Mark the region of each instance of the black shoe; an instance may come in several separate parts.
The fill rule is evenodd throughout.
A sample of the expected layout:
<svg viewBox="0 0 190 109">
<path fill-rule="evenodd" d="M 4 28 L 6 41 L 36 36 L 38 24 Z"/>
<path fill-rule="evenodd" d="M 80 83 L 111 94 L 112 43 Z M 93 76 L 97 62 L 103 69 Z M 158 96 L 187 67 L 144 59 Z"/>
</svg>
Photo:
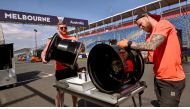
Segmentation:
<svg viewBox="0 0 190 109">
<path fill-rule="evenodd" d="M 151 103 L 154 107 L 160 107 L 159 104 L 158 100 L 152 100 Z"/>
</svg>

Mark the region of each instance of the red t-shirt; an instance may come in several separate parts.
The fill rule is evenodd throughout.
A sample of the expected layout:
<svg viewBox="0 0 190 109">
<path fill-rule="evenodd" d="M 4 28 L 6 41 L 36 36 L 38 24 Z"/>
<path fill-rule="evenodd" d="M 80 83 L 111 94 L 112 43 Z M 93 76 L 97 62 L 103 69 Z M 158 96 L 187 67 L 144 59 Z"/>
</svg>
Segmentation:
<svg viewBox="0 0 190 109">
<path fill-rule="evenodd" d="M 134 70 L 134 68 L 133 63 L 131 59 L 127 59 L 125 62 L 125 63 L 127 67 L 125 70 L 125 72 L 133 72 Z"/>
<path fill-rule="evenodd" d="M 154 66 L 154 72 L 157 79 L 173 81 L 177 81 L 185 79 L 185 75 L 182 67 L 181 58 L 181 51 L 179 42 L 176 29 L 175 28 L 169 21 L 165 20 L 160 20 L 157 24 L 155 28 L 153 30 L 152 35 L 156 34 L 165 36 L 166 38 L 166 39 L 159 47 L 158 46 L 154 52 L 153 58 Z"/>
</svg>

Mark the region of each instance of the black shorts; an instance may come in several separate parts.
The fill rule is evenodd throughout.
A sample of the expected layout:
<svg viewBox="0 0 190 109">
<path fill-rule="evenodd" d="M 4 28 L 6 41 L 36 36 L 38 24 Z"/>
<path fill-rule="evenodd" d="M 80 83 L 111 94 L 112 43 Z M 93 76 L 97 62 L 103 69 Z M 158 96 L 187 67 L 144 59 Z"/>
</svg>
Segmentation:
<svg viewBox="0 0 190 109">
<path fill-rule="evenodd" d="M 75 70 L 70 69 L 72 68 L 65 68 L 67 69 L 60 70 L 56 70 L 55 75 L 57 81 L 68 78 L 72 77 L 77 76 L 77 71 Z"/>
<path fill-rule="evenodd" d="M 177 107 L 178 106 L 180 102 L 180 98 L 184 88 L 185 88 L 185 80 L 177 81 L 168 81 L 155 79 L 154 84 L 154 85 L 156 96 L 158 100 L 159 105 L 162 107 L 169 107 L 167 106 L 171 107 L 173 106 Z"/>
</svg>

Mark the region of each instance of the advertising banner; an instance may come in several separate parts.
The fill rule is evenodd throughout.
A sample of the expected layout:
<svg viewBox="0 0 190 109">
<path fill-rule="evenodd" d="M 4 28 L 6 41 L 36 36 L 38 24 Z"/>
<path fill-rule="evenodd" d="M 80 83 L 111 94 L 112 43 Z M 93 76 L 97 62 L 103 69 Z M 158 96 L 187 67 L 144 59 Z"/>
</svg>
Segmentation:
<svg viewBox="0 0 190 109">
<path fill-rule="evenodd" d="M 6 10 L 0 10 L 0 21 L 3 22 L 15 23 L 28 24 L 34 24 L 39 25 L 37 24 L 46 25 L 57 25 L 57 23 L 61 20 L 67 21 L 66 22 L 68 26 L 81 27 L 87 27 L 88 25 L 88 20 L 79 19 L 71 18 L 61 17 L 46 15 L 37 14 L 22 12 Z"/>
</svg>

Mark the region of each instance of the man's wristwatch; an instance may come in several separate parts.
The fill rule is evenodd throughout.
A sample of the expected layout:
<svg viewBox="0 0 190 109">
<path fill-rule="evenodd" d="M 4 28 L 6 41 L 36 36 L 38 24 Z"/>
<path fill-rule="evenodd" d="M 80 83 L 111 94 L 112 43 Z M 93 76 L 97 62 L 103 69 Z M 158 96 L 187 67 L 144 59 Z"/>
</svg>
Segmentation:
<svg viewBox="0 0 190 109">
<path fill-rule="evenodd" d="M 128 43 L 128 48 L 131 48 L 132 42 L 133 41 L 128 41 L 127 45 Z"/>
</svg>

